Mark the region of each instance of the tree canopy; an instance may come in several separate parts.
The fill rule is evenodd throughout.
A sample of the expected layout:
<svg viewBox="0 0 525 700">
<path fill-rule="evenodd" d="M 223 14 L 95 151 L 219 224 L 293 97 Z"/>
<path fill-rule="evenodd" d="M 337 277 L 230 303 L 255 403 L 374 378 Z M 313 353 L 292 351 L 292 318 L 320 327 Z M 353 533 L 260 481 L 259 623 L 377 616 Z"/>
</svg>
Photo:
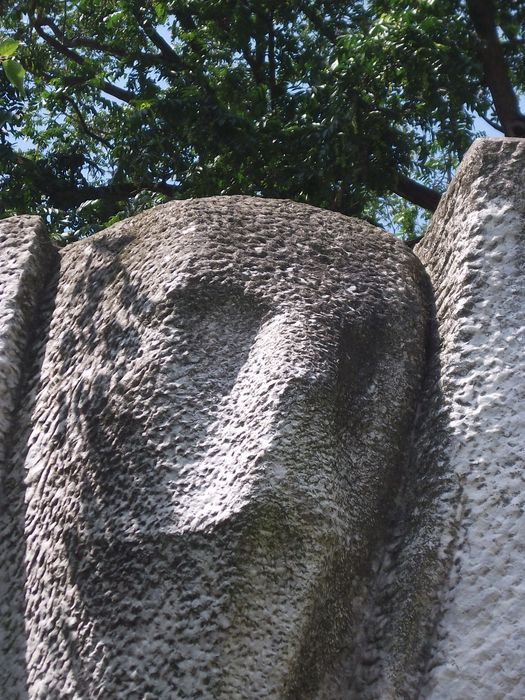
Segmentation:
<svg viewBox="0 0 525 700">
<path fill-rule="evenodd" d="M 160 200 L 220 194 L 243 194 L 289 198 L 376 220 L 394 215 L 401 231 L 411 236 L 421 221 L 418 207 L 432 212 L 457 163 L 476 135 L 474 119 L 477 114 L 504 136 L 525 136 L 525 116 L 520 112 L 519 97 L 525 90 L 525 1 L 457 0 L 358 0 L 353 2 L 334 0 L 68 0 L 22 1 L 2 2 L 3 21 L 0 33 L 0 150 L 0 216 L 29 212 L 44 214 L 55 232 L 83 236 Z"/>
</svg>

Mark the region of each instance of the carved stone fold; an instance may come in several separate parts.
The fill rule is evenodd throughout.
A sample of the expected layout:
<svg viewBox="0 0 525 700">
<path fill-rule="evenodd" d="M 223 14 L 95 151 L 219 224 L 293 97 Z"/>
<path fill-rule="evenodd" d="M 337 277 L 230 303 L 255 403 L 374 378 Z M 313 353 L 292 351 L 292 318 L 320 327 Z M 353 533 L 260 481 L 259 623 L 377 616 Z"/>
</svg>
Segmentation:
<svg viewBox="0 0 525 700">
<path fill-rule="evenodd" d="M 352 630 L 359 628 L 371 567 L 383 539 L 406 460 L 408 440 L 425 359 L 426 305 L 422 267 L 403 243 L 365 223 L 291 202 L 234 197 L 171 203 L 154 209 L 65 249 L 36 399 L 30 407 L 31 429 L 20 470 L 25 479 L 9 497 L 6 521 L 20 523 L 3 554 L 8 560 L 10 548 L 24 548 L 25 572 L 14 581 L 23 591 L 25 625 L 10 625 L 26 637 L 14 647 L 26 660 L 7 658 L 8 696 L 106 698 L 308 698 L 317 694 L 342 646 L 352 646 Z"/>
<path fill-rule="evenodd" d="M 521 194 L 525 176 L 525 141 L 518 139 L 477 140 L 464 159 L 433 218 L 422 243 L 415 248 L 431 279 L 434 302 L 427 371 L 412 439 L 411 455 L 397 507 L 392 513 L 391 536 L 378 563 L 376 577 L 371 583 L 359 657 L 350 665 L 345 658 L 331 677 L 336 685 L 322 698 L 339 697 L 372 700 L 389 698 L 518 700 L 525 695 L 525 632 L 523 571 L 525 566 L 524 477 L 523 437 L 525 433 L 524 392 L 525 307 L 523 277 L 525 262 L 525 200 Z"/>
<path fill-rule="evenodd" d="M 446 438 L 429 433 L 422 451 L 434 453 L 436 462 L 447 465 L 448 481 L 456 486 L 445 490 L 455 508 L 453 568 L 440 599 L 445 612 L 437 628 L 421 698 L 496 698 L 518 700 L 525 695 L 525 456 L 525 196 L 525 141 L 521 139 L 487 139 L 476 141 L 462 163 L 417 252 L 429 273 L 434 291 L 440 338 L 440 374 L 441 412 L 446 418 Z"/>
<path fill-rule="evenodd" d="M 10 440 L 12 428 L 13 413 L 17 399 L 26 350 L 35 320 L 34 316 L 36 304 L 51 265 L 53 251 L 41 221 L 38 217 L 22 216 L 0 220 L 0 478 L 3 473 L 3 467 L 6 456 L 6 441 Z"/>
</svg>

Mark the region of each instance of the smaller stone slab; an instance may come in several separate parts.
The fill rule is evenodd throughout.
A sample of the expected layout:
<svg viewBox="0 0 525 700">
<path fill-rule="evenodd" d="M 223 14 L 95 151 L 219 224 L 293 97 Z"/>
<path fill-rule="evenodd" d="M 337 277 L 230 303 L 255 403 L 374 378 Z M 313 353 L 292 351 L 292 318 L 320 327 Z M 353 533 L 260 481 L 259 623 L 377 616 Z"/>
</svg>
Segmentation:
<svg viewBox="0 0 525 700">
<path fill-rule="evenodd" d="M 27 343 L 34 323 L 34 311 L 50 266 L 53 250 L 43 223 L 39 217 L 31 216 L 20 216 L 0 220 L 0 466 L 4 463 L 6 451 L 6 442 L 11 432 L 13 415 Z M 0 467 L 0 476 L 4 468 Z"/>
</svg>

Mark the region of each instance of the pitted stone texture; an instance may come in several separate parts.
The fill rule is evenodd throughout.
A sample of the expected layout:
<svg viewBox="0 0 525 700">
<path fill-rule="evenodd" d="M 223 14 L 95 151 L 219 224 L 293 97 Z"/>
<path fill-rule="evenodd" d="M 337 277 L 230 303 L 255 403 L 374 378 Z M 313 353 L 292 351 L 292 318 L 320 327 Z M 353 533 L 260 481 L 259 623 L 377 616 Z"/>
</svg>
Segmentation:
<svg viewBox="0 0 525 700">
<path fill-rule="evenodd" d="M 332 662 L 344 645 L 350 657 L 374 558 L 383 538 L 387 512 L 397 493 L 424 360 L 426 313 L 422 268 L 407 247 L 366 223 L 291 202 L 232 197 L 171 203 L 152 210 L 66 249 L 32 422 L 25 472 L 26 619 L 27 697 L 204 699 L 315 698 L 330 678 Z"/>
<path fill-rule="evenodd" d="M 6 697 L 25 697 L 23 685 L 20 681 L 20 669 L 24 669 L 24 651 L 25 637 L 23 577 L 25 546 L 25 538 L 20 520 L 22 499 L 24 495 L 23 480 L 19 465 L 13 467 L 10 454 L 18 451 L 18 460 L 22 459 L 25 452 L 25 440 L 24 429 L 17 417 L 21 398 L 24 394 L 23 386 L 29 389 L 27 381 L 34 369 L 35 346 L 42 330 L 40 306 L 43 293 L 56 270 L 58 255 L 46 234 L 42 221 L 38 217 L 20 216 L 0 221 L 0 674 L 1 696 Z M 10 678 L 4 683 L 6 671 Z M 19 448 L 14 448 L 19 440 Z"/>
<path fill-rule="evenodd" d="M 417 253 L 426 266 L 434 286 L 441 341 L 441 385 L 447 422 L 448 441 L 429 441 L 428 447 L 449 464 L 458 486 L 458 527 L 452 574 L 442 601 L 445 609 L 434 642 L 422 699 L 475 698 L 479 700 L 519 700 L 525 697 L 525 470 L 524 447 L 525 425 L 525 303 L 524 282 L 525 260 L 525 141 L 517 139 L 478 140 L 467 154 Z"/>
<path fill-rule="evenodd" d="M 525 697 L 525 587 L 523 576 L 525 567 L 524 476 L 523 437 L 525 433 L 524 394 L 524 330 L 525 200 L 522 193 L 525 176 L 525 141 L 507 139 L 477 141 L 469 152 L 435 214 L 423 242 L 415 249 L 428 270 L 434 291 L 435 302 L 427 371 L 412 439 L 411 456 L 396 506 L 391 513 L 391 537 L 376 560 L 377 577 L 372 580 L 364 607 L 367 611 L 354 660 L 344 658 L 320 697 L 325 700 L 342 695 L 349 700 L 392 700 L 414 698 L 437 700 L 516 700 Z"/>
<path fill-rule="evenodd" d="M 11 436 L 13 412 L 15 406 L 26 346 L 32 329 L 34 308 L 42 289 L 44 280 L 49 269 L 52 250 L 42 222 L 38 217 L 22 216 L 0 220 L 0 475 L 2 474 L 5 457 L 6 441 Z"/>
</svg>

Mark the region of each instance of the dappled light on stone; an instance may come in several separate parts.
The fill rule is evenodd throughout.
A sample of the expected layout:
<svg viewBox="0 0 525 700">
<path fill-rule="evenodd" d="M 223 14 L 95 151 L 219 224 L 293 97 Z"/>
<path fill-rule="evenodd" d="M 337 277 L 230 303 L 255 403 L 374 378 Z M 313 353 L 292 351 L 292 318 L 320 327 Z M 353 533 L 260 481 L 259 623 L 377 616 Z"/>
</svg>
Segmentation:
<svg viewBox="0 0 525 700">
<path fill-rule="evenodd" d="M 525 167 L 524 143 L 512 140 L 478 142 L 466 158 L 416 252 L 365 222 L 288 201 L 229 196 L 174 202 L 150 210 L 56 253 L 35 217 L 17 217 L 0 222 L 0 452 L 2 457 L 0 526 L 1 686 L 6 699 L 73 698 L 356 700 L 523 697 L 522 549 L 518 535 L 521 521 L 523 358 L 523 234 L 525 214 L 519 187 Z"/>
</svg>

